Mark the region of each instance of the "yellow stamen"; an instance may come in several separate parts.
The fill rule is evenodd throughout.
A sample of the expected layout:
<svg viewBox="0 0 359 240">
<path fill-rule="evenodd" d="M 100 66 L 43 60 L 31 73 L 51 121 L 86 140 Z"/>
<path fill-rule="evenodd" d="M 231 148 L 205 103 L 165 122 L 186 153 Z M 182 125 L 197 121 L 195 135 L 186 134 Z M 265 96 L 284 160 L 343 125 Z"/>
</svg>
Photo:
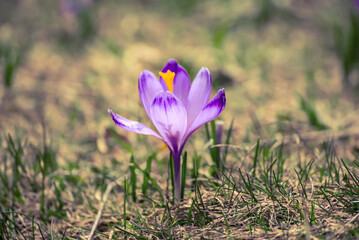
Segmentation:
<svg viewBox="0 0 359 240">
<path fill-rule="evenodd" d="M 166 73 L 160 72 L 159 73 L 159 74 L 164 80 L 170 92 L 173 92 L 173 82 L 175 75 L 175 73 L 170 71 L 171 70 L 167 70 L 167 72 Z"/>
</svg>

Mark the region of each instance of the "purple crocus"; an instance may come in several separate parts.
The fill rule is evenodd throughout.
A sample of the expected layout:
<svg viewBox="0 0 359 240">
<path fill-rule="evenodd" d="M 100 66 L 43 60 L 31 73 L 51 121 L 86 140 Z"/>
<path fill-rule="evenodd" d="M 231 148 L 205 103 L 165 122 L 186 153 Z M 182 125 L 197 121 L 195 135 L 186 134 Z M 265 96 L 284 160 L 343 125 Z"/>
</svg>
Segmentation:
<svg viewBox="0 0 359 240">
<path fill-rule="evenodd" d="M 160 73 L 159 80 L 151 71 L 145 70 L 140 74 L 138 82 L 139 95 L 143 105 L 149 117 L 157 129 L 158 133 L 141 123 L 124 118 L 109 110 L 113 120 L 118 126 L 128 131 L 136 133 L 154 136 L 162 140 L 167 146 L 172 154 L 174 163 L 175 181 L 175 198 L 179 201 L 181 190 L 180 176 L 181 166 L 181 154 L 185 144 L 192 133 L 204 124 L 218 117 L 224 109 L 226 104 L 225 92 L 223 88 L 208 102 L 211 91 L 212 81 L 210 73 L 207 68 L 203 68 L 199 71 L 192 84 L 189 76 L 186 70 L 173 59 L 170 59 Z"/>
</svg>

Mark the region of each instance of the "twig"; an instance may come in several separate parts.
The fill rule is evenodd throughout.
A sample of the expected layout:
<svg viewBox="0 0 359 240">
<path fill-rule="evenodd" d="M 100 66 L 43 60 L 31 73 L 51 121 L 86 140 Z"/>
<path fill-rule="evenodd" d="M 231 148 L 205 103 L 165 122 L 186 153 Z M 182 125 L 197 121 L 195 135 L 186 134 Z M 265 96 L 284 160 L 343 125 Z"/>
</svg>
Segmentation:
<svg viewBox="0 0 359 240">
<path fill-rule="evenodd" d="M 104 207 L 110 193 L 112 189 L 116 184 L 115 182 L 111 182 L 107 187 L 102 201 L 96 217 L 95 221 L 93 225 L 90 233 L 88 237 L 88 240 L 91 240 L 93 236 L 98 224 L 102 214 L 103 210 Z"/>
<path fill-rule="evenodd" d="M 359 213 L 357 213 L 350 221 L 345 224 L 348 225 L 355 221 L 359 216 Z"/>
</svg>

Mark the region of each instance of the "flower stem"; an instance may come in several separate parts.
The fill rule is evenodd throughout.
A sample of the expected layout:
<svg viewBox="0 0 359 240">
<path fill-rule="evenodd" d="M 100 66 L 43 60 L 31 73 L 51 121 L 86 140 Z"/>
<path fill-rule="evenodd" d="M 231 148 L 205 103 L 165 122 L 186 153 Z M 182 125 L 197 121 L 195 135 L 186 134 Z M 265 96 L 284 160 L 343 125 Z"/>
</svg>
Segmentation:
<svg viewBox="0 0 359 240">
<path fill-rule="evenodd" d="M 180 201 L 181 199 L 181 173 L 181 154 L 180 154 L 176 153 L 178 154 L 173 154 L 174 172 L 174 197 L 175 201 Z"/>
</svg>

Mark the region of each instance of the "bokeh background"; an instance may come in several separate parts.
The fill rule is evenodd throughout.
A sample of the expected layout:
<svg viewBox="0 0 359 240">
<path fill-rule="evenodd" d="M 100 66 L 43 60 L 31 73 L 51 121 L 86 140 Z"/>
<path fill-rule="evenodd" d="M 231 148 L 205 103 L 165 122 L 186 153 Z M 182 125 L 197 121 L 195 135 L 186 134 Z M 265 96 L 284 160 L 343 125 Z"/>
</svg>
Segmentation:
<svg viewBox="0 0 359 240">
<path fill-rule="evenodd" d="M 149 153 L 158 152 L 160 157 L 167 158 L 169 153 L 157 139 L 127 132 L 115 126 L 107 111 L 108 107 L 125 117 L 152 126 L 140 102 L 137 89 L 137 80 L 141 71 L 148 69 L 157 75 L 169 58 L 174 58 L 188 70 L 192 80 L 201 67 L 208 67 L 213 77 L 213 94 L 220 88 L 226 88 L 227 106 L 221 117 L 226 130 L 234 118 L 234 128 L 231 143 L 239 148 L 253 147 L 259 137 L 265 141 L 283 140 L 286 136 L 300 132 L 340 132 L 355 132 L 359 125 L 357 112 L 358 92 L 358 11 L 355 1 L 261 0 L 248 1 L 228 0 L 186 0 L 182 1 L 149 0 L 119 1 L 111 0 L 61 0 L 57 1 L 39 0 L 1 0 L 0 5 L 0 71 L 2 78 L 0 86 L 0 129 L 3 140 L 9 133 L 34 145 L 49 144 L 55 148 L 59 165 L 64 166 L 74 164 L 89 177 L 97 171 L 92 172 L 89 167 L 110 168 L 113 176 L 128 172 L 130 153 L 135 152 L 139 162 L 143 161 Z M 193 135 L 186 149 L 191 152 L 195 150 L 206 155 L 204 129 Z M 339 150 L 347 155 L 357 151 L 355 138 L 349 138 Z"/>
<path fill-rule="evenodd" d="M 148 156 L 156 156 L 150 175 L 165 191 L 169 189 L 168 164 L 169 153 L 162 142 L 152 137 L 127 132 L 114 125 L 107 108 L 127 118 L 153 126 L 145 112 L 138 96 L 137 81 L 141 72 L 147 69 L 157 74 L 169 59 L 173 58 L 186 68 L 193 80 L 201 67 L 208 67 L 213 77 L 212 97 L 220 88 L 226 88 L 227 106 L 219 118 L 223 120 L 225 133 L 233 125 L 226 168 L 252 172 L 254 149 L 259 138 L 264 160 L 283 143 L 278 159 L 282 159 L 282 149 L 286 159 L 284 180 L 291 186 L 298 186 L 296 168 L 302 174 L 312 167 L 319 178 L 313 175 L 314 184 L 321 186 L 327 167 L 330 178 L 332 169 L 338 174 L 344 170 L 339 159 L 355 159 L 353 164 L 358 164 L 359 140 L 358 88 L 359 82 L 359 0 L 341 0 L 151 0 L 0 0 L 0 153 L 0 210 L 9 209 L 20 214 L 0 212 L 9 229 L 13 229 L 10 218 L 15 219 L 22 232 L 31 232 L 34 218 L 56 233 L 63 234 L 68 230 L 68 234 L 76 239 L 87 235 L 96 215 L 106 187 L 116 179 L 135 176 L 131 157 L 144 170 Z M 208 170 L 213 163 L 208 148 L 210 144 L 202 127 L 189 140 L 185 148 L 190 159 L 201 155 L 199 173 L 206 183 L 215 176 Z M 121 182 L 112 192 L 98 232 L 111 232 L 109 226 L 123 218 L 124 188 Z M 351 223 L 358 209 L 354 200 L 352 211 L 345 218 Z M 334 215 L 344 219 L 342 208 L 338 207 Z M 190 186 L 188 178 L 186 193 L 191 194 Z M 150 210 L 143 205 L 144 217 Z M 191 174 L 196 171 L 189 160 Z M 156 199 L 156 190 L 148 197 Z M 131 180 L 132 186 L 136 186 L 137 178 Z M 142 183 L 142 175 L 138 173 L 138 181 Z M 38 240 L 43 234 L 36 230 Z M 295 207 L 292 213 L 299 214 Z"/>
</svg>

